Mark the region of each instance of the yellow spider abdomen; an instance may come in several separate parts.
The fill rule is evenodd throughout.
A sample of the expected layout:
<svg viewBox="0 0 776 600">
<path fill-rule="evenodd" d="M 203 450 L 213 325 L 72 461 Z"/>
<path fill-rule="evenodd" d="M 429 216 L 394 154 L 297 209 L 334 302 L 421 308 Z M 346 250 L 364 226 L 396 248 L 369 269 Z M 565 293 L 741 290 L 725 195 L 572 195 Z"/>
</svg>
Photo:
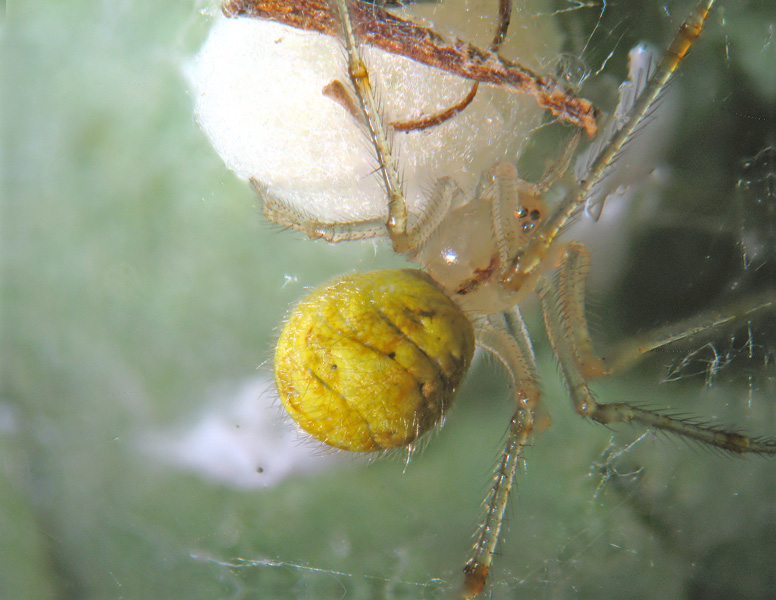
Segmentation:
<svg viewBox="0 0 776 600">
<path fill-rule="evenodd" d="M 379 271 L 345 275 L 315 290 L 294 309 L 284 327 L 277 345 L 274 364 L 276 385 L 281 399 L 289 414 L 306 431 L 325 444 L 351 451 L 373 451 L 407 445 L 440 421 L 471 362 L 474 348 L 474 330 L 468 318 L 424 272 L 408 269 Z"/>
</svg>

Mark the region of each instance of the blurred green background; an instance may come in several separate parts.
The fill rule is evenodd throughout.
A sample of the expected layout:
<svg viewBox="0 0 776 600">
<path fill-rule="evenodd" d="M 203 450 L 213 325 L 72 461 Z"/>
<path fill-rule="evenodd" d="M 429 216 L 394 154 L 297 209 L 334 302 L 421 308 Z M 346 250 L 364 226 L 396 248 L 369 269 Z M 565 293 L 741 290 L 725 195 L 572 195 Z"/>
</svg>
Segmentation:
<svg viewBox="0 0 776 600">
<path fill-rule="evenodd" d="M 49 1 L 8 3 L 2 26 L 2 383 L 0 405 L 0 598 L 263 598 L 435 598 L 453 595 L 510 412 L 509 390 L 490 361 L 478 361 L 444 429 L 407 465 L 400 453 L 382 460 L 347 462 L 286 479 L 277 486 L 242 489 L 205 479 L 146 448 L 149 435 L 191 428 L 209 405 L 227 404 L 245 382 L 267 373 L 277 324 L 303 290 L 345 270 L 403 264 L 382 246 L 316 244 L 266 224 L 250 189 L 225 169 L 194 121 L 181 66 L 198 50 L 215 11 L 211 5 L 186 2 Z M 571 412 L 541 334 L 536 340 L 553 427 L 536 437 L 510 510 L 509 531 L 493 571 L 492 598 L 767 598 L 776 586 L 776 476 L 773 460 L 732 458 L 660 435 L 648 435 L 630 448 L 641 432 L 620 427 L 613 431 L 581 421 Z M 634 331 L 723 302 L 736 288 L 767 289 L 774 281 L 755 281 L 741 270 L 736 202 L 741 161 L 775 142 L 774 8 L 767 1 L 721 5 L 679 79 L 684 108 L 671 154 L 671 178 L 653 222 L 642 223 L 625 242 L 628 264 L 611 289 L 599 291 L 590 311 L 604 336 Z M 641 369 L 596 385 L 601 398 L 638 401 L 773 436 L 776 431 L 772 329 L 754 330 L 759 353 L 745 361 L 730 332 L 721 332 L 710 348 L 730 350 L 731 363 L 708 383 L 708 368 L 665 384 L 666 370 L 698 347 L 661 355 Z M 566 14 L 570 53 L 598 26 L 586 55 L 593 70 L 613 50 L 607 69 L 622 80 L 626 50 L 642 38 L 662 47 L 690 8 L 687 1 L 633 8 L 631 3 L 589 8 Z"/>
</svg>

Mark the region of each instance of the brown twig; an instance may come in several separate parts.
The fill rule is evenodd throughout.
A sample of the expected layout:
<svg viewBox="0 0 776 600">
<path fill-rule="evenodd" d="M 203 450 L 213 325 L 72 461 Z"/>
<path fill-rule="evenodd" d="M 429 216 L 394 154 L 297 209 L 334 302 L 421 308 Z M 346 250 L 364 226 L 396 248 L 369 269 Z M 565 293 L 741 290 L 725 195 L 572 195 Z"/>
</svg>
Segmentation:
<svg viewBox="0 0 776 600">
<path fill-rule="evenodd" d="M 474 99 L 478 90 L 478 82 L 475 82 L 465 97 L 457 103 L 442 111 L 413 121 L 392 121 L 388 123 L 394 131 L 400 131 L 404 132 L 415 131 L 419 131 L 434 127 L 450 119 L 458 114 L 468 107 Z"/>
<path fill-rule="evenodd" d="M 460 113 L 471 104 L 478 92 L 479 82 L 475 80 L 468 93 L 461 101 L 442 111 L 414 121 L 391 122 L 389 123 L 394 131 L 402 131 L 406 132 L 423 130 L 440 124 Z M 511 19 L 512 5 L 512 0 L 499 0 L 499 18 L 496 32 L 489 48 L 490 51 L 496 53 L 506 37 Z"/>
<path fill-rule="evenodd" d="M 351 0 L 351 13 L 354 19 L 357 37 L 362 42 L 433 67 L 476 81 L 500 86 L 533 96 L 540 105 L 562 120 L 582 127 L 590 137 L 597 131 L 597 110 L 591 103 L 574 95 L 550 76 L 539 76 L 528 69 L 505 59 L 496 53 L 484 51 L 469 43 L 458 39 L 449 42 L 440 37 L 433 29 L 397 17 L 374 4 L 359 0 Z M 221 9 L 227 17 L 245 16 L 270 20 L 300 29 L 334 36 L 339 35 L 339 28 L 332 14 L 327 0 L 225 0 Z"/>
</svg>

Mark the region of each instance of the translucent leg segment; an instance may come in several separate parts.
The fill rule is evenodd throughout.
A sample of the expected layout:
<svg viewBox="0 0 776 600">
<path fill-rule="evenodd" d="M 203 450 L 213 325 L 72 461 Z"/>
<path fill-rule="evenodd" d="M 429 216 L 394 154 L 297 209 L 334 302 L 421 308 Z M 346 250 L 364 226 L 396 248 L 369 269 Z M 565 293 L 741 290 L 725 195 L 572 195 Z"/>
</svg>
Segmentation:
<svg viewBox="0 0 776 600">
<path fill-rule="evenodd" d="M 405 198 L 398 169 L 391 150 L 385 124 L 369 78 L 368 70 L 359 50 L 346 0 L 332 0 L 334 10 L 337 14 L 343 31 L 344 41 L 348 57 L 348 72 L 355 89 L 378 161 L 388 197 L 388 218 L 385 225 L 393 243 L 394 252 L 405 253 L 410 250 L 407 239 L 407 211 Z"/>
<path fill-rule="evenodd" d="M 522 456 L 522 450 L 529 440 L 534 428 L 547 426 L 549 422 L 541 408 L 539 383 L 534 355 L 524 322 L 517 308 L 504 315 L 506 327 L 497 321 L 500 317 L 491 317 L 486 322 L 478 324 L 476 329 L 479 345 L 490 352 L 505 365 L 512 378 L 517 408 L 511 419 L 502 456 L 495 472 L 491 489 L 485 501 L 485 516 L 477 532 L 471 555 L 464 568 L 463 598 L 474 598 L 483 590 L 502 529 L 506 507 L 516 471 Z"/>
<path fill-rule="evenodd" d="M 766 291 L 720 308 L 700 313 L 689 318 L 626 340 L 617 345 L 613 351 L 605 358 L 607 372 L 613 373 L 623 370 L 641 358 L 644 354 L 672 343 L 693 338 L 700 339 L 727 327 L 752 320 L 770 312 L 776 314 L 776 289 L 767 289 Z"/>
<path fill-rule="evenodd" d="M 323 239 L 330 242 L 349 241 L 378 237 L 385 234 L 385 224 L 382 218 L 369 219 L 349 222 L 325 221 L 314 218 L 302 211 L 273 197 L 258 180 L 251 179 L 252 184 L 263 204 L 263 211 L 266 218 L 276 224 L 302 232 L 312 239 Z"/>
<path fill-rule="evenodd" d="M 661 59 L 650 82 L 645 88 L 622 126 L 602 148 L 575 190 L 568 194 L 534 234 L 529 245 L 515 255 L 510 262 L 509 268 L 501 280 L 504 285 L 517 290 L 536 277 L 536 272 L 542 269 L 548 251 L 558 234 L 571 217 L 585 201 L 588 193 L 616 161 L 621 149 L 649 115 L 664 88 L 699 35 L 714 0 L 702 0 L 680 27 L 670 46 Z"/>
<path fill-rule="evenodd" d="M 267 219 L 279 225 L 302 232 L 312 239 L 323 239 L 330 242 L 351 241 L 380 237 L 386 234 L 385 220 L 381 217 L 356 221 L 325 221 L 314 217 L 276 198 L 257 181 L 252 179 L 251 182 L 263 203 L 263 210 Z M 419 248 L 436 229 L 450 210 L 451 205 L 456 202 L 460 203 L 461 190 L 452 178 L 445 177 L 438 180 L 421 216 L 410 224 L 405 236 L 408 247 L 412 249 Z"/>
<path fill-rule="evenodd" d="M 700 425 L 685 419 L 679 419 L 624 403 L 602 404 L 596 401 L 588 385 L 580 359 L 593 352 L 578 348 L 580 341 L 587 343 L 589 339 L 581 339 L 574 331 L 580 328 L 574 321 L 579 318 L 579 306 L 577 298 L 581 298 L 582 293 L 569 290 L 576 286 L 581 286 L 584 278 L 576 278 L 562 283 L 558 280 L 551 282 L 544 278 L 540 283 L 539 290 L 547 334 L 567 385 L 574 409 L 580 415 L 606 425 L 619 422 L 640 424 L 691 439 L 738 454 L 749 453 L 768 455 L 776 455 L 776 440 L 753 438 L 712 426 Z M 564 260 L 569 261 L 582 254 L 572 252 L 565 255 Z M 560 273 L 568 272 L 562 265 Z M 571 303 L 568 298 L 575 298 Z"/>
</svg>

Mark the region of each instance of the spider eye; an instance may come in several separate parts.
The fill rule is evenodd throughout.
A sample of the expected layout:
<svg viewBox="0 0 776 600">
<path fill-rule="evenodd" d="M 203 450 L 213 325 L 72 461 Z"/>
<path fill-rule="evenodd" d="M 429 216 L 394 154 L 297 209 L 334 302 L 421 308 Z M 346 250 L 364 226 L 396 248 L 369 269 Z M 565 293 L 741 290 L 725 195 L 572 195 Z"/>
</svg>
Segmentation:
<svg viewBox="0 0 776 600">
<path fill-rule="evenodd" d="M 541 213 L 538 209 L 534 209 L 530 211 L 530 217 L 532 221 L 536 221 L 540 219 L 541 215 Z"/>
<path fill-rule="evenodd" d="M 409 444 L 441 420 L 470 364 L 474 348 L 474 332 L 470 321 L 452 301 L 422 272 L 413 269 L 351 274 L 340 278 L 316 290 L 292 312 L 280 336 L 275 356 L 275 378 L 280 398 L 292 418 L 306 431 L 326 444 L 350 451 L 370 451 L 399 447 Z"/>
<path fill-rule="evenodd" d="M 524 207 L 519 207 L 519 208 L 516 214 L 519 219 L 524 219 L 528 214 L 528 209 Z"/>
</svg>

